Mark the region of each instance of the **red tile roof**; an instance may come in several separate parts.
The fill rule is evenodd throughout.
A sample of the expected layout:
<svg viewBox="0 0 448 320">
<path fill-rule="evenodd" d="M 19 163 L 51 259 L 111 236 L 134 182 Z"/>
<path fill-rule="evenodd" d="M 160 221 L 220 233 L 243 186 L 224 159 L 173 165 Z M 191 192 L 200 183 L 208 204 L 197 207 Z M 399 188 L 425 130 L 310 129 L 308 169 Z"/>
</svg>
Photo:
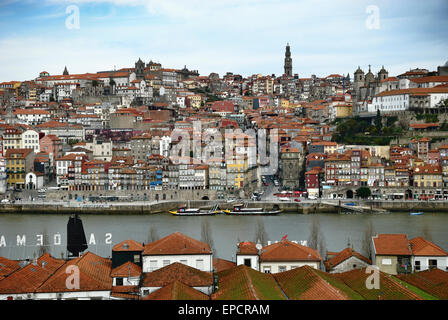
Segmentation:
<svg viewBox="0 0 448 320">
<path fill-rule="evenodd" d="M 112 251 L 143 251 L 144 249 L 143 245 L 140 243 L 136 241 L 132 240 L 125 240 L 115 245 L 112 249 Z"/>
<path fill-rule="evenodd" d="M 421 237 L 417 237 L 410 240 L 411 248 L 412 251 L 414 256 L 448 256 L 448 252 L 439 247 L 433 243 Z"/>
<path fill-rule="evenodd" d="M 258 255 L 258 249 L 256 248 L 256 244 L 253 242 L 240 242 L 238 245 L 238 250 L 237 254 L 244 255 Z"/>
<path fill-rule="evenodd" d="M 199 270 L 181 263 L 176 262 L 169 265 L 149 273 L 144 273 L 144 278 L 142 282 L 142 287 L 163 287 L 167 285 L 176 280 L 177 280 L 191 287 L 207 287 L 213 285 L 213 278 L 212 273 Z"/>
<path fill-rule="evenodd" d="M 448 300 L 448 272 L 437 269 L 431 269 L 433 270 L 428 270 L 406 275 L 403 274 L 397 275 L 398 278 L 419 288 L 440 299 L 444 300 Z"/>
<path fill-rule="evenodd" d="M 206 243 L 196 240 L 185 235 L 179 232 L 176 232 L 163 238 L 148 244 L 146 244 L 142 255 L 172 255 L 195 254 L 211 254 L 210 246 Z"/>
<path fill-rule="evenodd" d="M 213 265 L 215 272 L 219 272 L 230 269 L 236 266 L 236 263 L 231 261 L 226 260 L 224 259 L 216 258 L 214 259 L 213 260 Z"/>
<path fill-rule="evenodd" d="M 322 259 L 318 251 L 308 247 L 297 244 L 288 240 L 284 240 L 262 248 L 260 257 L 260 261 L 321 261 Z"/>
<path fill-rule="evenodd" d="M 409 242 L 405 234 L 379 234 L 373 238 L 374 246 L 376 255 L 412 255 Z"/>
<path fill-rule="evenodd" d="M 140 277 L 142 273 L 142 268 L 139 266 L 129 261 L 113 269 L 112 270 L 110 274 L 111 277 Z"/>
<path fill-rule="evenodd" d="M 343 273 L 334 274 L 335 277 L 343 281 L 348 286 L 366 299 L 371 300 L 422 300 L 422 297 L 421 297 L 396 281 L 390 276 L 380 271 L 380 277 L 379 281 L 380 285 L 379 289 L 372 288 L 372 289 L 367 288 L 366 284 L 368 280 L 367 278 L 371 276 L 371 273 L 366 273 L 366 268 L 362 269 L 358 269 Z"/>
<path fill-rule="evenodd" d="M 338 253 L 335 253 L 335 256 L 327 261 L 325 261 L 325 265 L 327 269 L 327 271 L 331 271 L 330 270 L 338 265 L 351 257 L 355 257 L 365 262 L 370 265 L 372 261 L 351 248 L 347 248 Z"/>
<path fill-rule="evenodd" d="M 142 300 L 208 300 L 211 298 L 203 293 L 195 289 L 188 286 L 181 282 L 176 280 L 165 286 L 155 291 Z"/>
<path fill-rule="evenodd" d="M 212 300 L 284 300 L 286 297 L 272 275 L 260 272 L 244 265 L 241 265 L 218 273 L 219 290 L 212 295 Z"/>
<path fill-rule="evenodd" d="M 15 271 L 19 269 L 20 269 L 19 262 L 14 260 L 10 260 L 3 257 L 0 257 L 0 280 L 6 277 L 11 274 Z"/>
<path fill-rule="evenodd" d="M 35 263 L 31 263 L 23 268 L 16 271 L 4 279 L 0 281 L 0 294 L 16 293 L 34 293 L 38 287 L 42 285 L 54 272 L 64 264 L 63 260 L 54 259 L 48 255 L 45 255 Z M 43 264 L 42 262 L 47 262 Z"/>
<path fill-rule="evenodd" d="M 112 278 L 110 277 L 111 269 L 111 262 L 110 260 L 96 255 L 90 252 L 87 252 L 80 257 L 68 261 L 35 291 L 40 293 L 47 292 L 66 292 L 89 291 L 110 291 L 112 287 Z M 78 289 L 67 289 L 66 284 L 67 275 L 66 271 L 69 266 L 76 266 L 79 268 L 80 282 L 79 280 L 80 288 Z"/>
<path fill-rule="evenodd" d="M 297 268 L 284 272 L 274 274 L 275 278 L 289 299 L 298 300 L 349 300 L 349 296 L 344 291 L 352 291 L 347 287 L 337 280 L 332 280 L 339 283 L 339 287 L 345 287 L 343 292 L 341 289 L 333 286 L 321 276 L 323 273 L 309 266 L 302 266 L 304 267 Z"/>
</svg>

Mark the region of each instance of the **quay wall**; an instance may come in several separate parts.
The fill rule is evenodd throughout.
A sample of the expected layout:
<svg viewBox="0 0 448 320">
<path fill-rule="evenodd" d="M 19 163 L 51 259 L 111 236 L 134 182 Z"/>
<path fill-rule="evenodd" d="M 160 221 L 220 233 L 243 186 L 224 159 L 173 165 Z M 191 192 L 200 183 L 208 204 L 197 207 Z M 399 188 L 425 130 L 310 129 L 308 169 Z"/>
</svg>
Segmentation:
<svg viewBox="0 0 448 320">
<path fill-rule="evenodd" d="M 13 204 L 0 204 L 0 214 L 71 214 L 75 212 L 86 214 L 102 214 L 106 215 L 123 214 L 149 214 L 166 213 L 183 205 L 187 205 L 187 201 L 172 200 L 174 201 L 146 202 L 141 201 L 127 203 L 113 202 L 105 204 L 93 203 L 84 204 L 73 201 L 65 203 L 59 202 L 30 203 L 24 204 L 17 203 Z M 390 212 L 408 212 L 412 211 L 435 212 L 443 212 L 448 213 L 448 201 L 394 201 L 354 201 L 357 205 L 361 205 L 362 207 L 384 209 Z M 247 202 L 247 207 L 262 207 L 269 210 L 277 206 L 286 213 L 308 214 L 323 213 L 343 213 L 348 211 L 338 207 L 336 201 L 334 206 L 328 203 L 312 202 L 286 202 L 282 201 L 276 202 L 271 201 L 267 202 L 260 201 L 258 202 Z M 212 207 L 218 201 L 197 200 L 189 200 L 190 207 Z M 231 209 L 234 203 L 219 202 L 219 204 L 221 209 Z M 370 214 L 370 210 L 366 209 L 363 213 Z"/>
</svg>

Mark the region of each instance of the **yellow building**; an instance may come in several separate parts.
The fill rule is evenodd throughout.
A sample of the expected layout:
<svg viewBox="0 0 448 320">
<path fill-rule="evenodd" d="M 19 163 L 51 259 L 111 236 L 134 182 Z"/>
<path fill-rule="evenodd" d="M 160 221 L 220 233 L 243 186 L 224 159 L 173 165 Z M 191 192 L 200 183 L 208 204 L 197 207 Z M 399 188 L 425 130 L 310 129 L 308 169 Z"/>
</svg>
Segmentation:
<svg viewBox="0 0 448 320">
<path fill-rule="evenodd" d="M 414 187 L 435 187 L 439 188 L 443 187 L 442 170 L 441 166 L 427 165 L 422 165 L 414 168 Z"/>
<path fill-rule="evenodd" d="M 334 107 L 336 111 L 336 118 L 344 118 L 352 116 L 352 106 L 350 105 L 335 105 Z"/>
<path fill-rule="evenodd" d="M 201 95 L 191 95 L 186 98 L 190 101 L 190 106 L 193 108 L 199 109 L 201 106 L 202 99 Z"/>
<path fill-rule="evenodd" d="M 6 164 L 7 180 L 7 184 L 8 188 L 23 189 L 25 188 L 25 177 L 26 173 L 33 169 L 34 153 L 32 149 L 8 149 L 5 154 Z"/>
<path fill-rule="evenodd" d="M 283 99 L 282 97 L 281 102 L 281 107 L 284 108 L 289 108 L 290 106 L 290 104 L 288 100 L 287 99 Z"/>
</svg>

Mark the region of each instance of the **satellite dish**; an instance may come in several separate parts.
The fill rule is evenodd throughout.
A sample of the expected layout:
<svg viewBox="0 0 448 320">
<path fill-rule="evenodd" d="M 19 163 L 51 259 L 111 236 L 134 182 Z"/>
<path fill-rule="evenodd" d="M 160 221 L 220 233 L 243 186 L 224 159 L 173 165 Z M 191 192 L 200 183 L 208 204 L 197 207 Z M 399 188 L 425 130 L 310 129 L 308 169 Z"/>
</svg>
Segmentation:
<svg viewBox="0 0 448 320">
<path fill-rule="evenodd" d="M 262 248 L 262 244 L 261 243 L 257 243 L 256 246 L 257 250 L 261 250 Z"/>
</svg>

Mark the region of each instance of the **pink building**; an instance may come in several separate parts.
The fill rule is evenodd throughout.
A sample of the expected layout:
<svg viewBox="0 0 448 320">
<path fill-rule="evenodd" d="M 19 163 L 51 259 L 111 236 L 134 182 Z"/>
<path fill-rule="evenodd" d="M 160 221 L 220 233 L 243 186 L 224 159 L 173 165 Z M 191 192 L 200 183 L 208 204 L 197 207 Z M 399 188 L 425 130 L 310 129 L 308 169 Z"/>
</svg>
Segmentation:
<svg viewBox="0 0 448 320">
<path fill-rule="evenodd" d="M 55 135 L 50 135 L 47 135 L 40 139 L 40 150 L 50 155 L 50 163 L 53 167 L 55 160 L 56 159 L 62 157 L 62 141 Z"/>
</svg>

